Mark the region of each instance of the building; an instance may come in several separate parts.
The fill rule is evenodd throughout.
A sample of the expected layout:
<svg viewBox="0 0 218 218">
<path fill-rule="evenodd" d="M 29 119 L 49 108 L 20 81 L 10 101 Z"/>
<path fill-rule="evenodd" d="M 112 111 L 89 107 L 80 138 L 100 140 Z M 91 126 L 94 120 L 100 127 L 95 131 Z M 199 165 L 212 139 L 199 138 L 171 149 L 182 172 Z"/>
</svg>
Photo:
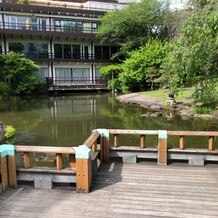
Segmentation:
<svg viewBox="0 0 218 218">
<path fill-rule="evenodd" d="M 96 38 L 96 32 L 100 18 L 104 15 L 106 11 L 115 9 L 122 9 L 124 5 L 112 0 L 110 1 L 105 0 L 91 1 L 76 0 L 72 1 L 57 1 L 29 0 L 28 5 L 25 1 L 21 5 L 22 0 L 14 1 L 14 0 L 0 2 L 0 52 L 5 54 L 11 51 L 18 52 L 35 61 L 40 67 L 39 76 L 46 80 L 50 85 L 50 90 L 59 89 L 72 89 L 73 84 L 75 89 L 81 89 L 82 86 L 85 89 L 105 89 L 106 85 L 100 77 L 99 71 L 100 67 L 109 63 L 114 62 L 111 58 L 113 54 L 117 52 L 119 46 L 106 42 L 102 45 L 100 41 Z"/>
<path fill-rule="evenodd" d="M 116 9 L 119 10 L 123 9 L 127 3 L 139 0 L 94 0 L 96 1 L 77 0 L 2 0 L 0 4 L 0 52 L 6 54 L 11 51 L 18 52 L 23 54 L 37 63 L 40 67 L 39 76 L 46 80 L 49 85 L 49 90 L 64 89 L 72 90 L 81 89 L 106 89 L 106 83 L 100 77 L 99 70 L 101 66 L 114 62 L 111 58 L 118 49 L 117 45 L 105 42 L 102 46 L 100 41 L 96 38 L 96 33 L 101 17 L 108 11 Z M 181 8 L 182 0 L 167 0 L 171 9 Z"/>
</svg>

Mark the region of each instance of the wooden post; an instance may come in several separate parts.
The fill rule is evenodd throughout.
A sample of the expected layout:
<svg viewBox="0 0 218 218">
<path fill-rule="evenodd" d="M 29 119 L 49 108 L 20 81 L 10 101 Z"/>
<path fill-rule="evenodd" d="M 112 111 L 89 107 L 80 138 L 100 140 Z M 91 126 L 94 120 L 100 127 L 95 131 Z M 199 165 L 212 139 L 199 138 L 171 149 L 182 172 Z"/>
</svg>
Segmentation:
<svg viewBox="0 0 218 218">
<path fill-rule="evenodd" d="M 159 131 L 158 132 L 158 165 L 167 165 L 167 131 L 161 130 Z"/>
<path fill-rule="evenodd" d="M 181 150 L 184 150 L 185 148 L 185 136 L 180 136 L 179 141 L 179 146 Z"/>
<path fill-rule="evenodd" d="M 108 162 L 109 160 L 109 131 L 106 129 L 96 129 L 96 130 L 100 135 L 100 161 L 103 162 Z"/>
<path fill-rule="evenodd" d="M 73 170 L 76 166 L 76 161 L 75 154 L 69 154 L 69 165 Z"/>
<path fill-rule="evenodd" d="M 114 147 L 118 147 L 119 146 L 118 139 L 118 134 L 114 134 Z"/>
<path fill-rule="evenodd" d="M 57 170 L 61 170 L 63 168 L 62 161 L 62 154 L 61 153 L 57 153 L 56 156 L 56 164 Z"/>
<path fill-rule="evenodd" d="M 76 190 L 79 192 L 90 192 L 90 190 L 92 183 L 92 177 L 91 158 L 91 149 L 89 149 L 87 145 L 82 145 L 78 147 L 74 147 L 74 148 L 76 155 Z"/>
<path fill-rule="evenodd" d="M 2 191 L 5 191 L 8 187 L 8 176 L 7 161 L 7 156 L 2 156 L 1 159 L 1 177 Z"/>
<path fill-rule="evenodd" d="M 9 187 L 12 188 L 17 188 L 17 183 L 16 168 L 16 163 L 15 156 L 13 155 L 9 155 L 8 158 L 8 164 L 9 180 Z"/>
<path fill-rule="evenodd" d="M 140 140 L 140 146 L 141 148 L 145 148 L 145 135 L 141 135 Z"/>
<path fill-rule="evenodd" d="M 208 147 L 209 151 L 213 151 L 214 149 L 214 141 L 215 137 L 213 136 L 209 136 L 209 140 Z"/>
<path fill-rule="evenodd" d="M 24 152 L 24 157 L 23 155 L 24 161 L 24 168 L 29 168 L 30 166 L 30 156 L 29 152 Z"/>
<path fill-rule="evenodd" d="M 97 152 L 97 140 L 93 143 L 92 148 L 93 153 L 94 152 Z"/>
<path fill-rule="evenodd" d="M 1 175 L 2 191 L 5 191 L 9 185 L 12 188 L 16 188 L 17 186 L 16 169 L 16 165 L 14 153 L 14 146 L 12 145 L 1 145 L 0 148 L 1 167 Z"/>
<path fill-rule="evenodd" d="M 7 147 L 7 152 L 8 158 L 7 156 L 8 164 L 8 171 L 9 187 L 12 188 L 17 188 L 17 182 L 16 169 L 16 165 L 15 154 L 14 150 L 15 150 L 13 145 L 6 145 Z"/>
<path fill-rule="evenodd" d="M 101 151 L 102 157 L 102 161 L 104 162 L 108 162 L 109 160 L 109 138 L 107 137 L 102 136 L 102 141 L 101 139 L 102 144 L 101 149 L 102 147 L 102 153 Z"/>
</svg>

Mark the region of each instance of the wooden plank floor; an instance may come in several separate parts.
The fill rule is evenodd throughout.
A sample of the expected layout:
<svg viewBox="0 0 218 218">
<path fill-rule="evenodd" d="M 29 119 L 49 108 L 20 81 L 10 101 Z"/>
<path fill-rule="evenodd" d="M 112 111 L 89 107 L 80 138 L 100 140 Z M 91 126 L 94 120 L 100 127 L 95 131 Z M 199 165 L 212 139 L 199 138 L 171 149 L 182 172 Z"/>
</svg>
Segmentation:
<svg viewBox="0 0 218 218">
<path fill-rule="evenodd" d="M 134 164 L 125 164 L 115 163 L 105 164 L 101 166 L 92 191 L 90 194 L 82 194 L 74 192 L 72 187 L 58 188 L 50 190 L 37 190 L 27 186 L 20 186 L 15 190 L 10 190 L 0 194 L 0 217 L 83 217 L 123 217 L 127 218 L 132 217 L 189 217 L 193 218 L 204 217 L 218 217 L 218 165 L 208 165 L 204 167 L 191 167 L 186 164 L 176 165 L 169 165 L 166 167 L 159 167 L 155 164 L 142 163 Z"/>
</svg>

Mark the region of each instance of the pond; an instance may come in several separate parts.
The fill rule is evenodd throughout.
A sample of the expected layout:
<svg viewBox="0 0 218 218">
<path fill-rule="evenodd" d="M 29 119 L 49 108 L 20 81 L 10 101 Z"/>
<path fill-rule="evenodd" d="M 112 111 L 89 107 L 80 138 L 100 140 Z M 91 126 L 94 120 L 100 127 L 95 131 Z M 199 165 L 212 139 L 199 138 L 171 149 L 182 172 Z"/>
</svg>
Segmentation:
<svg viewBox="0 0 218 218">
<path fill-rule="evenodd" d="M 180 116 L 174 116 L 172 120 L 166 117 L 150 118 L 140 117 L 146 110 L 137 106 L 132 106 L 118 102 L 111 94 L 83 94 L 79 93 L 75 94 L 56 96 L 32 97 L 23 99 L 19 98 L 12 98 L 10 100 L 1 100 L 0 107 L 0 121 L 9 125 L 13 125 L 16 129 L 16 135 L 14 144 L 49 146 L 76 146 L 82 144 L 92 131 L 97 128 L 118 129 L 133 129 L 156 130 L 187 130 L 218 131 L 218 123 L 214 121 L 200 120 L 182 120 Z M 187 141 L 188 147 L 207 147 L 207 138 L 192 138 Z M 139 136 L 122 136 L 120 141 L 121 145 L 139 145 Z M 147 138 L 147 142 L 148 146 L 157 146 L 157 141 L 152 136 Z M 169 140 L 169 146 L 174 147 L 178 146 L 178 139 L 174 138 Z M 217 138 L 215 144 L 217 147 Z"/>
</svg>

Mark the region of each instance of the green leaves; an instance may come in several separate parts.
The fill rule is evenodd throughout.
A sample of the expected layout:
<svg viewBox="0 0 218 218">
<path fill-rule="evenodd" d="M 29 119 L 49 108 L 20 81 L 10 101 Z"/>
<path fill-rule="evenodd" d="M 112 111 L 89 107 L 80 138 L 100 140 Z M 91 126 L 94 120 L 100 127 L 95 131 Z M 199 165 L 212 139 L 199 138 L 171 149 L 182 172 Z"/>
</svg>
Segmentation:
<svg viewBox="0 0 218 218">
<path fill-rule="evenodd" d="M 139 3 L 132 3 L 124 9 L 120 11 L 116 11 L 108 13 L 101 19 L 101 24 L 98 30 L 98 37 L 103 40 L 109 40 L 118 43 L 122 46 L 122 51 L 123 55 L 127 55 L 129 51 L 137 49 L 144 44 L 151 37 L 162 37 L 164 30 L 162 29 L 163 25 L 163 17 L 164 11 L 160 9 L 162 6 L 160 2 L 156 0 L 143 0 Z"/>
<path fill-rule="evenodd" d="M 198 102 L 202 102 L 206 103 L 210 102 L 215 101 L 214 92 L 216 96 L 217 94 L 215 89 L 215 85 L 218 80 L 218 14 L 215 7 L 209 9 L 206 6 L 208 1 L 205 1 L 205 5 L 200 9 L 194 12 L 187 20 L 184 24 L 179 38 L 175 40 L 172 44 L 172 50 L 168 57 L 168 63 L 164 65 L 165 74 L 168 74 L 168 78 L 171 78 L 170 83 L 174 90 L 177 90 L 183 87 L 192 86 L 201 87 L 202 92 L 196 92 L 195 99 Z"/>
<path fill-rule="evenodd" d="M 39 68 L 34 62 L 30 60 L 25 58 L 23 55 L 12 52 L 11 52 L 6 55 L 1 55 L 0 58 L 1 65 L 0 76 L 1 74 L 0 80 L 2 80 L 2 82 L 7 82 L 9 85 L 12 92 L 12 94 L 19 95 L 26 94 L 30 94 L 35 91 L 36 87 L 41 84 L 41 80 L 33 75 L 34 72 L 39 70 Z"/>
<path fill-rule="evenodd" d="M 120 79 L 124 88 L 125 91 L 134 91 L 139 90 L 139 85 L 144 85 L 148 82 L 154 83 L 161 75 L 160 67 L 163 62 L 164 62 L 169 49 L 169 44 L 166 42 L 162 42 L 159 40 L 150 39 L 147 43 L 146 45 L 142 46 L 139 50 L 133 51 L 130 53 L 130 57 L 123 63 L 123 70 L 120 75 Z"/>
</svg>

